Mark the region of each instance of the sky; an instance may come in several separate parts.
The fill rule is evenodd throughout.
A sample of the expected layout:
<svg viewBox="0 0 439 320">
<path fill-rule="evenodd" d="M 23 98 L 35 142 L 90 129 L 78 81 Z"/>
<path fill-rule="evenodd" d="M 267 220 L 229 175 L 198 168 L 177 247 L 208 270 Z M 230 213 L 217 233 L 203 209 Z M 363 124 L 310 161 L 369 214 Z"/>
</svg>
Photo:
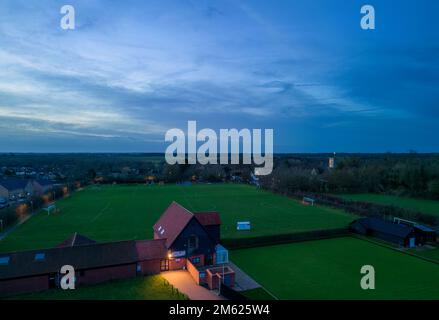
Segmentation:
<svg viewBox="0 0 439 320">
<path fill-rule="evenodd" d="M 199 129 L 274 129 L 274 152 L 276 152 L 439 152 L 439 36 L 439 1 L 341 0 L 222 0 L 218 1 L 198 0 L 121 1 L 97 0 L 1 0 L 0 5 L 0 152 L 165 152 L 165 132 L 173 127 L 187 131 L 187 121 L 196 120 Z M 60 29 L 60 7 L 70 3 L 75 9 L 76 30 Z M 376 18 L 376 30 L 362 30 L 360 8 L 365 4 L 374 5 Z"/>
</svg>

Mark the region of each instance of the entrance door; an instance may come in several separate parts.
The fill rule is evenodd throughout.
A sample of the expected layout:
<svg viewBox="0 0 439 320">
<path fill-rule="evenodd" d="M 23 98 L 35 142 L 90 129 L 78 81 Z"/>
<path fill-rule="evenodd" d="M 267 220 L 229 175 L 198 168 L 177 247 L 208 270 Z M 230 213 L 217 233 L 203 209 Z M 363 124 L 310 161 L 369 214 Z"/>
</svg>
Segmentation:
<svg viewBox="0 0 439 320">
<path fill-rule="evenodd" d="M 163 271 L 168 271 L 169 269 L 169 260 L 167 259 L 163 259 L 162 261 L 161 259 L 160 266 L 160 270 Z"/>
<path fill-rule="evenodd" d="M 49 289 L 58 288 L 59 286 L 59 278 L 57 273 L 50 273 L 49 276 Z"/>
<path fill-rule="evenodd" d="M 410 238 L 409 241 L 409 246 L 410 248 L 414 248 L 416 246 L 415 243 L 415 238 L 413 237 L 414 238 Z"/>
</svg>

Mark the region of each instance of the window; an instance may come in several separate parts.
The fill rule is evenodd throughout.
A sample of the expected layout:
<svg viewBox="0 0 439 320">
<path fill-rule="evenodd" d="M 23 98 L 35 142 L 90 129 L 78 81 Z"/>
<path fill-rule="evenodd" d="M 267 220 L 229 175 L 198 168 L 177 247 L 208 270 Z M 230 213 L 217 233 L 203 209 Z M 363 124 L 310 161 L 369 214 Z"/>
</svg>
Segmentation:
<svg viewBox="0 0 439 320">
<path fill-rule="evenodd" d="M 193 264 L 199 264 L 200 262 L 200 257 L 195 257 L 190 259 Z"/>
<path fill-rule="evenodd" d="M 198 237 L 195 235 L 190 235 L 188 239 L 188 247 L 189 251 L 192 251 L 197 249 L 198 247 Z"/>
<path fill-rule="evenodd" d="M 6 257 L 0 257 L 0 265 L 8 265 L 10 260 L 10 257 L 8 256 L 4 256 Z"/>
<path fill-rule="evenodd" d="M 35 254 L 35 261 L 41 261 L 45 259 L 45 253 L 39 253 Z"/>
</svg>

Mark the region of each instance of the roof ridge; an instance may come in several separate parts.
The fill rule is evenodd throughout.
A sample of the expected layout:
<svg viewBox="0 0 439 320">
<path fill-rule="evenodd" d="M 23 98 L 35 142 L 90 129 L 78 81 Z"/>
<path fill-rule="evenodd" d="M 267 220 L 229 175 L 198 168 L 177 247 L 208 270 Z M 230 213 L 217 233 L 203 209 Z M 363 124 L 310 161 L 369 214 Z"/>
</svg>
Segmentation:
<svg viewBox="0 0 439 320">
<path fill-rule="evenodd" d="M 76 241 L 76 238 L 78 233 L 76 232 L 75 232 L 72 239 L 71 246 L 75 246 L 74 245 Z"/>
</svg>

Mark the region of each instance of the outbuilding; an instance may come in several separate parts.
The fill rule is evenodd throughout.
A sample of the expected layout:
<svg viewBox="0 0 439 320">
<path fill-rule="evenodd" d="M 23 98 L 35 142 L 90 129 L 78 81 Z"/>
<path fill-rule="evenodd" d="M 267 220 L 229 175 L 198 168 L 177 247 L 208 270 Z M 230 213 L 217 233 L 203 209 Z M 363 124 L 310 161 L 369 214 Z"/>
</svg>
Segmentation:
<svg viewBox="0 0 439 320">
<path fill-rule="evenodd" d="M 364 235 L 378 238 L 401 246 L 408 247 L 415 247 L 418 243 L 416 235 L 414 228 L 406 225 L 401 224 L 397 224 L 378 218 L 360 218 L 350 224 L 350 228 L 353 232 Z"/>
</svg>

